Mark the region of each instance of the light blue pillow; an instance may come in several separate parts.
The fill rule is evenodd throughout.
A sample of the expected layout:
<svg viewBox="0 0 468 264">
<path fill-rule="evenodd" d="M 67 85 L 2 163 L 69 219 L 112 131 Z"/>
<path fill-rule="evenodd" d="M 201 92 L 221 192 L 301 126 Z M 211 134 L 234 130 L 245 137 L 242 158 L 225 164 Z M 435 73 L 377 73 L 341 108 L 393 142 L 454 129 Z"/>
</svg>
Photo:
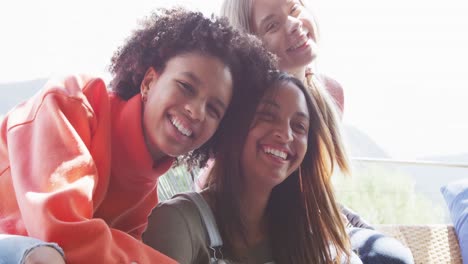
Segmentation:
<svg viewBox="0 0 468 264">
<path fill-rule="evenodd" d="M 459 240 L 463 261 L 464 264 L 468 264 L 468 179 L 465 179 L 453 182 L 441 187 L 441 192 L 445 200 L 450 212 L 451 218 L 457 234 Z"/>
</svg>

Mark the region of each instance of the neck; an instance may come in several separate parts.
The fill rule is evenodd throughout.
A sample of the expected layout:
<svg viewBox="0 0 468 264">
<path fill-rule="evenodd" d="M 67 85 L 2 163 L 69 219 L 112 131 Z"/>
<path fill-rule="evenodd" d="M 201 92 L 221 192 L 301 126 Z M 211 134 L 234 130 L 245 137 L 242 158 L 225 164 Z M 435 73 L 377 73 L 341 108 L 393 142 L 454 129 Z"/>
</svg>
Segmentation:
<svg viewBox="0 0 468 264">
<path fill-rule="evenodd" d="M 158 149 L 154 149 L 150 148 L 150 145 L 145 136 L 145 142 L 149 152 L 150 152 L 153 162 L 157 163 L 162 161 L 170 157 Z"/>
<path fill-rule="evenodd" d="M 305 81 L 305 79 L 306 67 L 300 67 L 302 68 L 287 70 L 287 72 L 303 82 Z"/>
<path fill-rule="evenodd" d="M 303 82 L 304 82 L 306 78 L 305 76 L 306 72 L 311 71 L 314 73 L 316 72 L 316 63 L 314 59 L 313 61 L 306 65 L 301 67 L 285 69 L 280 69 L 287 72 Z"/>
<path fill-rule="evenodd" d="M 153 163 L 157 163 L 166 160 L 170 158 L 167 154 L 156 148 L 152 148 L 148 138 L 145 132 L 144 126 L 143 124 L 144 110 L 145 104 L 140 98 L 141 104 L 141 129 L 143 133 L 144 140 L 149 153 L 150 153 L 151 157 L 152 157 Z M 141 98 L 141 95 L 137 95 L 137 96 Z"/>
<path fill-rule="evenodd" d="M 266 218 L 265 214 L 267 205 L 271 194 L 271 189 L 265 188 L 256 188 L 251 184 L 245 184 L 247 185 L 240 197 L 242 205 L 241 213 L 244 220 L 247 241 L 250 247 L 251 246 L 256 244 L 265 239 L 266 223 Z"/>
<path fill-rule="evenodd" d="M 158 163 L 164 161 L 168 159 L 173 159 L 167 155 L 166 154 L 161 152 L 162 151 L 158 151 L 150 154 L 152 154 L 153 161 L 156 163 Z"/>
</svg>

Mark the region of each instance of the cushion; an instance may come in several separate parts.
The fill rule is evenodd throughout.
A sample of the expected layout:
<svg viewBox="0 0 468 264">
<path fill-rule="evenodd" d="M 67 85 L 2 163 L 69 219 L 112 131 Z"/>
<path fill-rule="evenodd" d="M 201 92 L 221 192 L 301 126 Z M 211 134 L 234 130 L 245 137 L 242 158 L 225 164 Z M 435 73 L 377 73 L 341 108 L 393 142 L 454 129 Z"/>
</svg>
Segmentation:
<svg viewBox="0 0 468 264">
<path fill-rule="evenodd" d="M 468 264 L 468 179 L 462 179 L 448 184 L 442 187 L 441 188 L 441 192 L 445 200 L 449 210 L 451 218 L 457 234 L 460 245 L 463 262 L 464 264 Z"/>
</svg>

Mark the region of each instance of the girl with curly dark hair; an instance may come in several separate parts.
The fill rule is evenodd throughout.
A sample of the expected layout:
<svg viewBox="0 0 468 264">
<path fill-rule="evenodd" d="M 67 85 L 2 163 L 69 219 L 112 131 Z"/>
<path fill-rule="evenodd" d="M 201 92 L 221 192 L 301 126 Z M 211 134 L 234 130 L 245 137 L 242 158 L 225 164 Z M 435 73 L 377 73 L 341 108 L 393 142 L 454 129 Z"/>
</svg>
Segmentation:
<svg viewBox="0 0 468 264">
<path fill-rule="evenodd" d="M 172 259 L 141 243 L 141 236 L 147 225 L 147 217 L 157 203 L 157 179 L 171 167 L 176 157 L 184 155 L 184 159 L 191 164 L 204 163 L 208 157 L 208 150 L 219 143 L 219 135 L 224 133 L 241 110 L 242 102 L 245 98 L 260 92 L 268 71 L 273 68 L 275 60 L 256 39 L 233 30 L 226 21 L 205 17 L 200 13 L 177 9 L 163 9 L 151 15 L 113 56 L 110 70 L 113 75 L 109 91 L 102 79 L 80 76 L 71 76 L 59 81 L 51 81 L 34 97 L 11 110 L 0 123 L 0 234 L 0 259 L 13 263 L 38 261 L 37 256 L 47 263 L 63 263 L 62 255 L 68 263 L 174 263 Z"/>
</svg>

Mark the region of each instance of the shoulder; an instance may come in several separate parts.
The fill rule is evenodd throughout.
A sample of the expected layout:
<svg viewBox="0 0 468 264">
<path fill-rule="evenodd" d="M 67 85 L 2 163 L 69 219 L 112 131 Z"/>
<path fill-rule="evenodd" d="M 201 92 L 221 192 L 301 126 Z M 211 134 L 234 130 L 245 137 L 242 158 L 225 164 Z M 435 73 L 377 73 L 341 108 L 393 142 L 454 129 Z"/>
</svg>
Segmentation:
<svg viewBox="0 0 468 264">
<path fill-rule="evenodd" d="M 323 74 L 319 74 L 317 75 L 319 79 L 322 82 L 326 88 L 332 95 L 337 94 L 343 95 L 344 91 L 344 90 L 341 84 L 335 79 L 329 76 Z"/>
<path fill-rule="evenodd" d="M 323 74 L 318 74 L 318 79 L 322 82 L 326 89 L 334 100 L 341 113 L 343 112 L 344 108 L 344 90 L 341 84 L 335 79 Z"/>
<path fill-rule="evenodd" d="M 42 98 L 50 96 L 58 96 L 81 101 L 92 95 L 92 94 L 103 93 L 107 94 L 106 86 L 104 82 L 101 78 L 94 77 L 86 75 L 70 75 L 68 76 L 51 79 L 45 84 L 39 95 L 39 98 Z"/>
<path fill-rule="evenodd" d="M 194 261 L 207 254 L 207 237 L 200 214 L 195 204 L 187 198 L 182 196 L 177 196 L 169 200 L 160 203 L 152 212 L 148 220 L 148 225 L 147 229 L 143 235 L 143 240 L 146 244 L 171 257 L 182 263 L 193 263 Z"/>
<path fill-rule="evenodd" d="M 189 232 L 192 237 L 197 240 L 205 240 L 206 236 L 205 235 L 204 226 L 201 214 L 196 205 L 189 199 L 183 195 L 176 195 L 176 196 L 159 204 L 154 210 L 152 214 L 155 214 L 155 217 L 160 217 L 166 219 L 166 221 L 173 221 L 173 223 L 177 223 L 182 228 L 186 228 Z"/>
<path fill-rule="evenodd" d="M 43 97 L 51 96 L 56 98 L 58 100 L 66 100 L 67 102 L 74 101 L 78 104 L 87 109 L 88 111 L 93 113 L 97 111 L 99 112 L 103 109 L 109 110 L 109 93 L 106 85 L 103 79 L 86 75 L 72 75 L 59 79 L 50 81 L 44 89 Z"/>
<path fill-rule="evenodd" d="M 170 217 L 182 217 L 190 220 L 199 218 L 200 214 L 195 204 L 189 199 L 183 196 L 179 195 L 158 204 L 154 211 L 160 211 L 166 214 Z"/>
<path fill-rule="evenodd" d="M 338 87 L 342 89 L 342 86 L 336 79 L 322 73 L 318 74 L 317 73 L 318 78 L 326 85 L 330 85 L 332 87 Z"/>
<path fill-rule="evenodd" d="M 87 97 L 84 92 L 88 89 L 101 95 L 99 97 L 107 101 L 107 93 L 106 86 L 103 80 L 99 78 L 88 77 L 84 76 L 72 75 L 72 76 L 50 79 L 42 88 L 39 92 L 28 100 L 18 105 L 9 112 L 8 127 L 14 127 L 18 125 L 29 123 L 36 119 L 40 111 L 45 111 L 49 113 L 61 113 L 66 116 L 70 115 L 76 117 L 82 113 L 86 117 L 93 117 L 93 107 L 89 102 Z"/>
</svg>

